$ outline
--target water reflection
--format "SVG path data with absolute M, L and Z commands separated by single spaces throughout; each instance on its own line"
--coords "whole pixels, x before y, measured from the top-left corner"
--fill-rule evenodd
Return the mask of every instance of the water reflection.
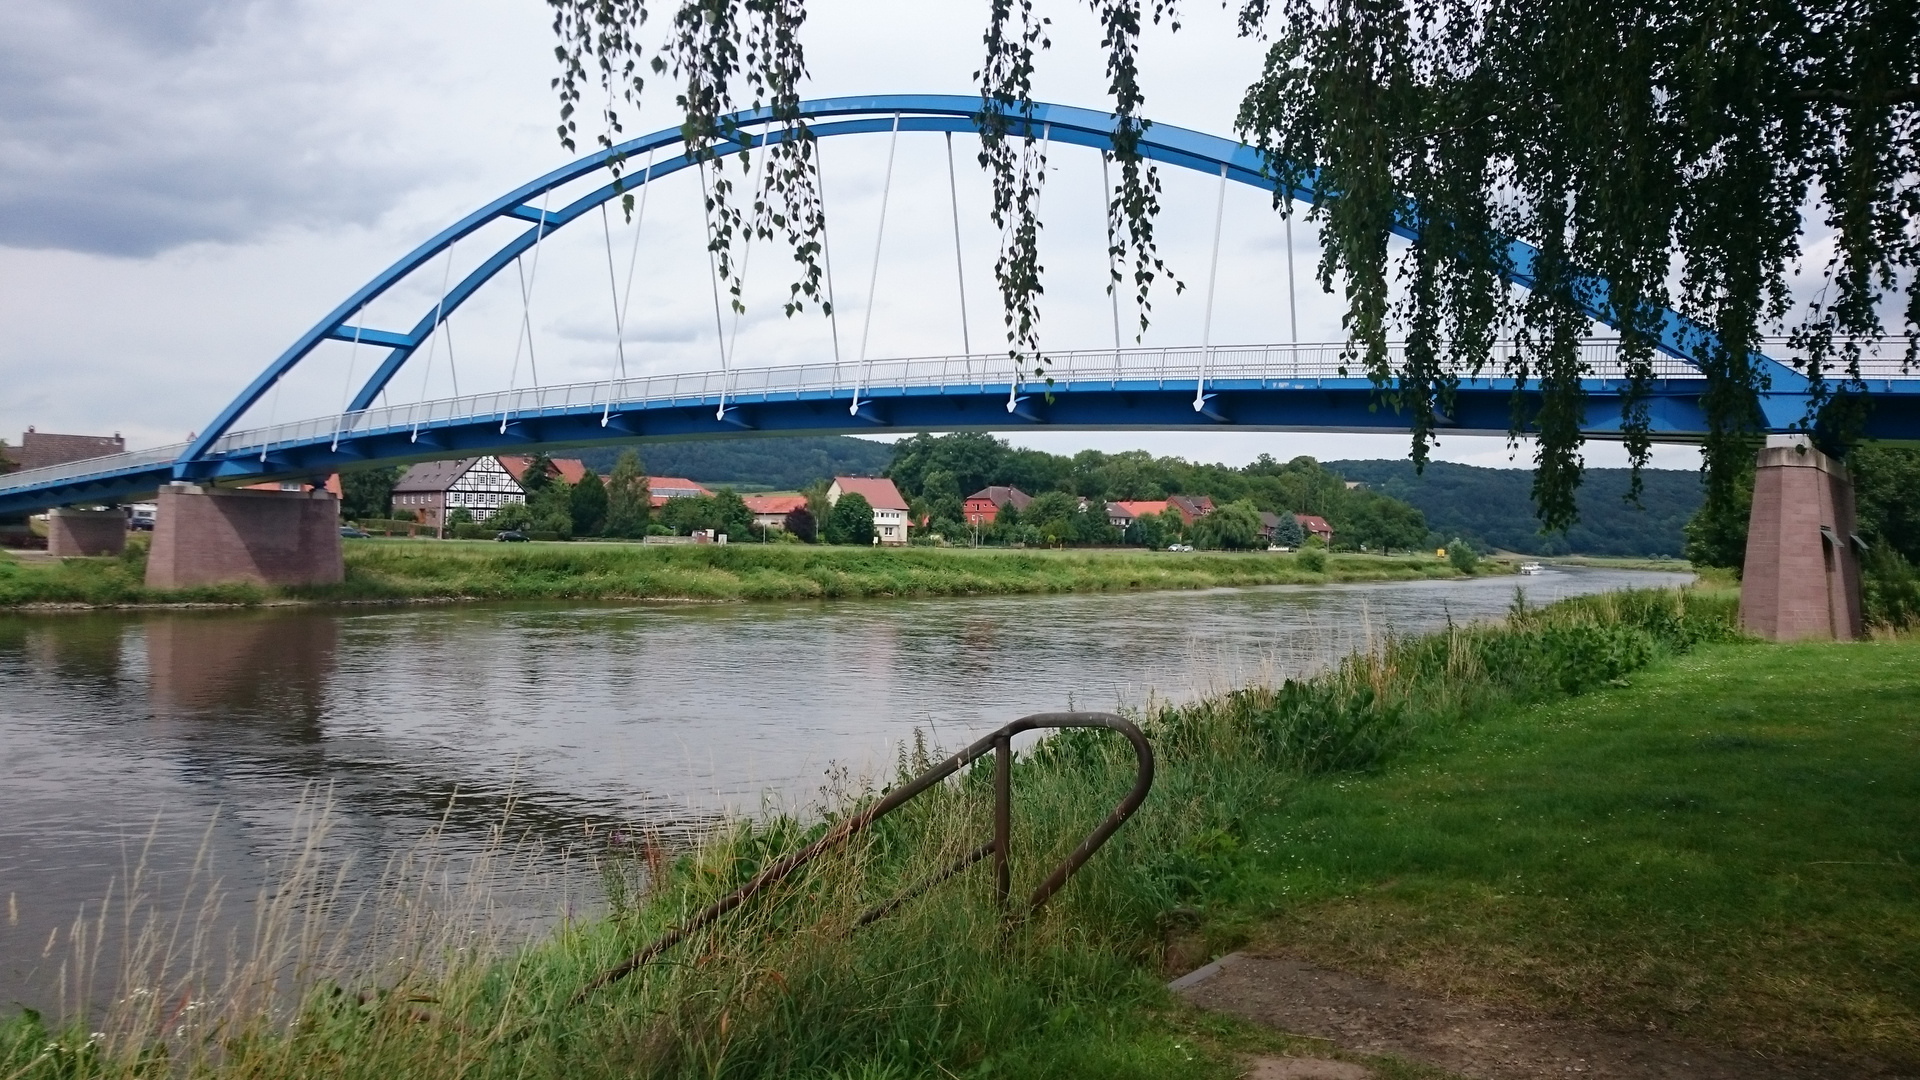
M 242 895 L 258 885 L 262 860 L 285 846 L 292 807 L 316 784 L 337 804 L 331 850 L 367 878 L 444 814 L 453 844 L 480 845 L 506 815 L 558 849 L 585 837 L 585 823 L 626 822 L 684 834 L 731 810 L 808 806 L 832 764 L 882 770 L 917 726 L 948 748 L 1028 711 L 1141 704 L 1150 695 L 1179 698 L 1256 679 L 1304 673 L 1386 631 L 1410 632 L 1502 613 L 1518 584 L 1538 603 L 1573 593 L 1684 581 L 1680 576 L 1583 570 L 1515 578 L 1348 587 L 812 604 L 644 606 L 543 605 L 0 617 L 0 891 L 17 896 L 21 920 L 0 930 L 0 1000 L 31 1000 L 48 973 L 40 946 L 138 859 L 149 832 L 161 887 L 200 857 Z

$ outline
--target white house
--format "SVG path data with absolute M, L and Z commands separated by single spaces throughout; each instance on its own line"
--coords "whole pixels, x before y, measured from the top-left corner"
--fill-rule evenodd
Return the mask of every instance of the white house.
M 467 508 L 476 522 L 484 522 L 503 505 L 525 501 L 525 494 L 520 484 L 497 457 L 488 456 L 422 463 L 412 466 L 393 487 L 392 501 L 394 508 L 414 511 L 423 524 L 438 527 L 444 525 L 446 515 L 455 509 Z
M 835 477 L 827 493 L 828 501 L 835 506 L 843 495 L 853 493 L 862 495 L 873 508 L 876 537 L 881 544 L 904 545 L 908 539 L 909 506 L 890 479 L 862 477 Z

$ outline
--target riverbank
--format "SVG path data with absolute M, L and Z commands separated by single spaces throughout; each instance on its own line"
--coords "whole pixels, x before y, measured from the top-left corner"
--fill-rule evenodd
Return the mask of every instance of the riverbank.
M 1735 638 L 1729 598 L 1691 592 L 1593 596 L 1389 646 L 1320 677 L 1141 716 L 1160 763 L 1148 804 L 1039 916 L 1009 934 L 1000 928 L 981 867 L 856 933 L 857 914 L 978 841 L 988 827 L 987 777 L 977 772 L 890 817 L 847 857 L 834 858 L 619 984 L 572 1002 L 592 976 L 825 827 L 793 818 L 736 828 L 682 857 L 618 835 L 600 850 L 613 910 L 524 950 L 470 949 L 471 933 L 387 943 L 407 964 L 343 971 L 344 997 L 318 986 L 291 1032 L 242 1013 L 194 1020 L 223 1033 L 216 1071 L 242 1075 L 905 1077 L 921 1075 L 1145 1077 L 1238 1075 L 1235 1054 L 1253 1048 L 1329 1054 L 1328 1044 L 1283 1037 L 1182 1008 L 1162 987 L 1166 976 L 1247 944 L 1522 1009 L 1838 1063 L 1829 1074 L 1920 1063 L 1916 776 L 1911 718 L 1920 704 L 1915 642 L 1774 647 Z M 1015 768 L 1015 896 L 1027 891 L 1127 787 L 1134 763 L 1120 740 L 1093 732 L 1056 739 L 1022 756 Z M 0 1039 L 0 1062 L 32 1077 L 130 1074 L 134 1050 L 180 1025 L 175 1004 L 218 996 L 156 985 L 132 1039 L 99 1043 L 84 1069 L 70 1043 L 18 1019 Z M 1375 1061 L 1380 1077 L 1436 1074 Z M 844 791 L 829 819 L 871 795 Z M 173 1037 L 175 1062 L 204 1052 Z
M 39 606 L 234 605 L 500 600 L 623 600 L 732 601 L 1176 590 L 1284 584 L 1317 584 L 1457 578 L 1465 575 L 1431 554 L 1384 557 L 1364 554 L 1182 553 L 1118 549 L 1032 550 L 925 548 L 888 549 L 789 545 L 647 545 L 591 542 L 508 544 L 480 541 L 377 539 L 346 542 L 346 580 L 338 586 L 278 590 L 232 585 L 188 590 L 149 590 L 143 585 L 144 555 L 137 546 L 120 558 L 51 560 L 28 564 L 0 556 L 0 609 Z M 1480 573 L 1511 573 L 1511 567 L 1486 559 Z

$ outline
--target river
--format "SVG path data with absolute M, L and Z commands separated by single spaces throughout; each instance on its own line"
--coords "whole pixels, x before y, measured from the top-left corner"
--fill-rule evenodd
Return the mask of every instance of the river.
M 331 798 L 329 850 L 352 861 L 348 890 L 372 884 L 389 858 L 418 841 L 459 796 L 444 842 L 478 849 L 512 802 L 512 820 L 558 853 L 590 823 L 686 834 L 731 813 L 814 806 L 833 769 L 856 778 L 887 773 L 914 732 L 947 749 L 1024 713 L 1069 707 L 1110 709 L 1308 672 L 1384 633 L 1413 633 L 1502 614 L 1520 587 L 1535 604 L 1574 594 L 1684 583 L 1689 575 L 1552 567 L 1538 577 L 1185 592 L 714 605 L 535 604 L 0 616 L 0 891 L 9 907 L 0 934 L 0 1003 L 50 1004 L 65 928 L 145 859 L 159 895 L 196 864 L 219 879 L 243 913 L 270 858 L 284 853 L 303 792 Z

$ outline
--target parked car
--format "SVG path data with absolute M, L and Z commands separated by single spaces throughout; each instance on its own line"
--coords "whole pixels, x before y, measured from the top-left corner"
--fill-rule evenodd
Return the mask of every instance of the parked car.
M 523 533 L 517 530 L 507 530 L 497 533 L 495 539 L 500 542 L 528 542 L 530 538 Z
M 353 525 L 344 525 L 340 527 L 340 534 L 343 539 L 368 538 L 371 534 Z

